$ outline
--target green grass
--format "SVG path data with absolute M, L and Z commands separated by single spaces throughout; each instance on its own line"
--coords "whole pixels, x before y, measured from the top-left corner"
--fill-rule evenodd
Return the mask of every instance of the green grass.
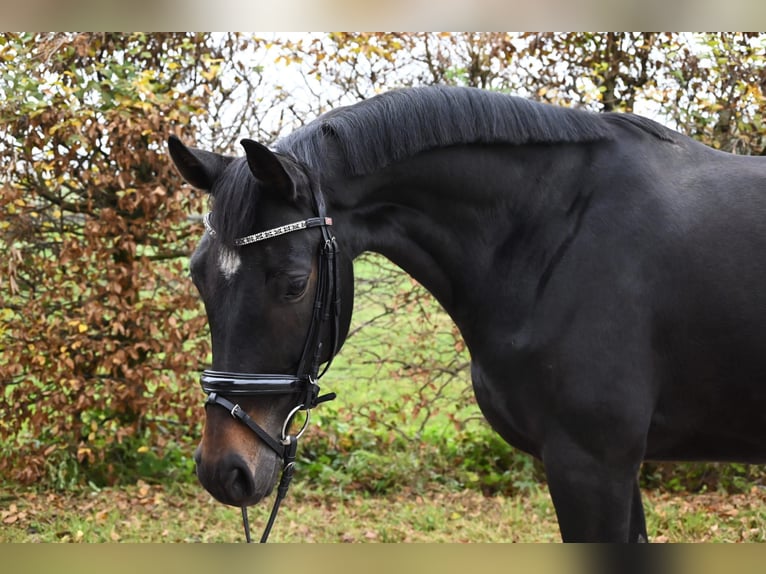
M 299 484 L 288 494 L 271 536 L 273 542 L 554 542 L 560 540 L 554 511 L 545 488 L 536 488 L 515 496 L 484 496 L 473 490 L 457 491 L 436 487 L 421 492 L 407 490 L 383 496 L 361 494 L 340 497 L 312 492 L 308 484 Z M 197 485 L 168 486 L 140 483 L 129 487 L 86 490 L 78 493 L 57 494 L 5 487 L 0 492 L 0 542 L 237 542 L 243 539 L 239 510 L 216 503 Z M 766 495 L 762 489 L 743 495 L 670 495 L 653 492 L 645 492 L 648 528 L 651 540 L 657 542 L 766 542 Z M 253 532 L 259 535 L 270 509 L 270 501 L 249 510 Z
M 456 353 L 453 322 L 434 300 L 406 274 L 379 255 L 367 254 L 355 261 L 356 290 L 350 337 L 337 357 L 323 382 L 323 387 L 338 393 L 339 400 L 323 409 L 321 413 L 353 412 L 357 424 L 378 426 L 410 439 L 420 439 L 424 433 L 454 435 L 457 421 L 482 418 L 473 398 L 468 367 L 468 353 L 464 348 Z
M 512 498 L 494 497 L 487 498 L 473 491 L 455 492 L 436 490 L 423 494 L 407 493 L 379 497 L 360 494 L 349 498 L 307 493 L 304 488 L 297 487 L 289 495 L 281 511 L 271 538 L 277 542 L 436 542 L 536 540 L 556 540 L 557 532 L 551 506 Z M 115 488 L 71 494 L 38 493 L 28 490 L 3 493 L 1 542 L 235 542 L 243 539 L 240 510 L 222 505 L 212 499 L 198 486 L 166 487 L 141 483 L 133 487 Z M 270 503 L 250 509 L 250 518 L 254 533 L 260 533 L 270 510 Z M 530 512 L 536 512 L 531 523 L 520 529 L 517 522 L 530 519 Z M 542 491 L 532 496 L 534 500 L 548 496 Z

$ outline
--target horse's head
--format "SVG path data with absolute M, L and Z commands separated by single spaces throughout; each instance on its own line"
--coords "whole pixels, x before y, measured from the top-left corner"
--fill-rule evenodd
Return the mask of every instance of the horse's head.
M 205 488 L 219 501 L 236 506 L 252 505 L 271 492 L 280 469 L 281 459 L 276 448 L 233 415 L 229 407 L 236 403 L 253 423 L 279 444 L 281 429 L 295 408 L 308 400 L 306 372 L 332 357 L 333 347 L 340 348 L 348 329 L 352 305 L 353 281 L 351 261 L 342 255 L 336 257 L 337 272 L 332 275 L 343 296 L 337 321 L 327 291 L 327 263 L 323 258 L 328 236 L 336 234 L 321 212 L 324 208 L 316 179 L 307 167 L 284 155 L 276 154 L 254 141 L 243 140 L 246 158 L 234 158 L 187 147 L 179 139 L 169 139 L 169 151 L 178 170 L 190 184 L 212 195 L 212 210 L 206 221 L 207 230 L 191 259 L 191 276 L 205 304 L 212 340 L 213 366 L 207 377 L 210 399 L 206 408 L 206 421 L 202 440 L 196 452 L 197 475 Z M 322 320 L 313 319 L 315 303 L 323 302 Z M 277 373 L 270 387 L 262 374 Z M 240 386 L 220 382 L 230 375 Z

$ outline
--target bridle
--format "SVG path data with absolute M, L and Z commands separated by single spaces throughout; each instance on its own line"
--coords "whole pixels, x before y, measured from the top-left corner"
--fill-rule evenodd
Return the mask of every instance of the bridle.
M 327 371 L 338 349 L 339 339 L 340 286 L 337 260 L 338 247 L 334 236 L 329 231 L 333 219 L 325 216 L 323 203 L 315 192 L 314 201 L 318 216 L 233 240 L 234 245 L 240 247 L 296 231 L 318 227 L 323 232 L 318 257 L 317 283 L 311 319 L 302 354 L 295 375 L 278 374 L 240 373 L 204 370 L 201 377 L 202 390 L 208 395 L 206 405 L 219 405 L 253 432 L 283 460 L 283 467 L 274 504 L 260 542 L 266 543 L 282 501 L 286 495 L 293 476 L 298 441 L 308 426 L 311 409 L 324 402 L 335 399 L 335 392 L 319 396 L 320 386 L 316 383 Z M 279 437 L 275 438 L 259 425 L 235 402 L 224 397 L 245 397 L 296 394 L 297 401 L 283 423 Z M 324 325 L 329 326 L 331 347 L 329 357 L 321 373 L 319 371 L 323 345 L 321 338 Z M 306 419 L 297 434 L 289 434 L 289 428 L 294 416 L 301 410 L 306 411 Z M 241 506 L 242 517 L 247 543 L 251 542 L 247 506 Z M 216 235 L 208 214 L 202 219 L 210 236 Z

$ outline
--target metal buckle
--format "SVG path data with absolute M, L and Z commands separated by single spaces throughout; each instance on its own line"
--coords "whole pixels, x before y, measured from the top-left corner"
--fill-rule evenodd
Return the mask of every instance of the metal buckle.
M 241 418 L 240 412 L 241 414 L 242 410 L 239 404 L 235 404 L 233 408 L 231 409 L 230 413 L 232 417 L 237 418 Z

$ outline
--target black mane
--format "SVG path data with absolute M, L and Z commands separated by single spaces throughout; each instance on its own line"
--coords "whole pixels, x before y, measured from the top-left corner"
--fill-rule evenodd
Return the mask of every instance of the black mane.
M 431 86 L 395 90 L 378 95 L 356 104 L 332 110 L 278 142 L 276 148 L 317 169 L 322 169 L 326 154 L 323 144 L 324 137 L 332 136 L 339 147 L 346 174 L 363 175 L 425 150 L 459 144 L 482 143 L 505 143 L 515 145 L 535 143 L 571 143 L 595 141 L 610 137 L 611 127 L 603 115 L 545 104 L 499 93 L 464 87 Z
M 495 92 L 463 87 L 432 86 L 393 90 L 352 105 L 333 109 L 277 142 L 275 149 L 319 171 L 334 167 L 329 162 L 340 160 L 346 175 L 364 175 L 426 150 L 460 144 L 480 143 L 484 144 L 501 143 L 514 145 L 592 142 L 612 138 L 614 124 L 628 124 L 662 140 L 674 141 L 673 132 L 651 120 L 631 114 L 601 114 L 546 104 Z M 243 158 L 234 161 L 227 171 L 227 181 L 221 182 L 220 191 L 214 189 L 215 205 L 212 222 L 223 242 L 232 246 L 234 238 L 250 233 L 259 191 Z M 335 153 L 328 155 L 327 138 L 332 142 Z

